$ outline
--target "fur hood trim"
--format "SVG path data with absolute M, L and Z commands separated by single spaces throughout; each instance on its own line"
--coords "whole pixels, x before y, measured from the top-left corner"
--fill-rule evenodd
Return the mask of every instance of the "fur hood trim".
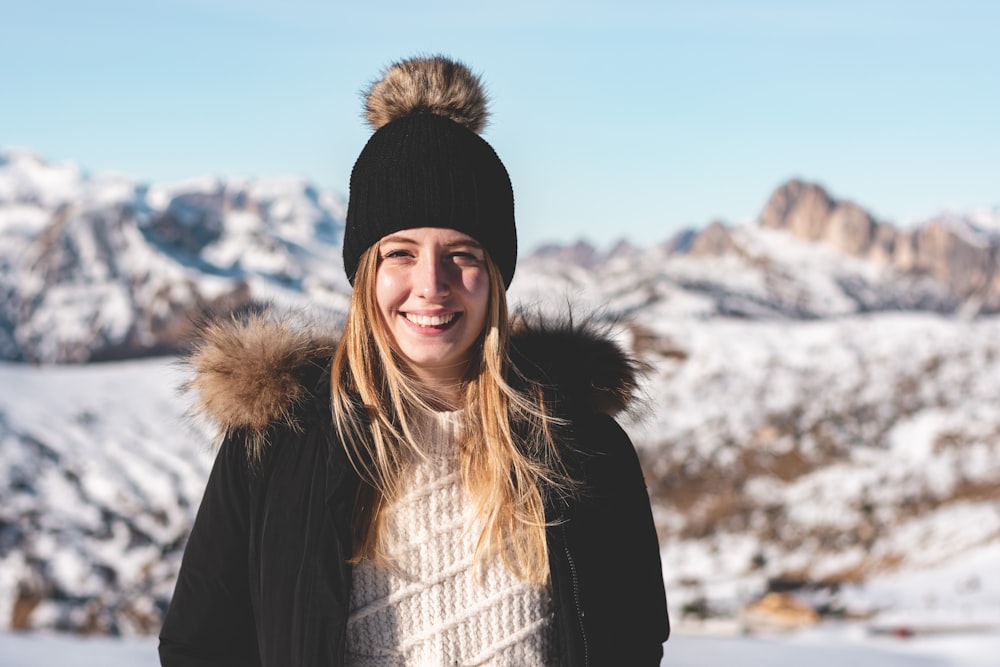
M 215 320 L 201 327 L 198 341 L 184 361 L 192 377 L 182 388 L 195 394 L 193 416 L 207 418 L 215 427 L 220 438 L 236 430 L 246 433 L 254 450 L 258 451 L 269 427 L 276 424 L 298 429 L 297 414 L 301 405 L 320 397 L 314 395 L 317 374 L 329 367 L 338 339 L 319 333 L 317 327 L 265 309 Z M 642 364 L 626 354 L 610 336 L 609 326 L 589 321 L 578 323 L 571 318 L 549 323 L 540 317 L 515 317 L 511 340 L 511 357 L 521 376 L 551 388 L 559 402 L 613 415 L 629 409 L 635 397 Z
M 255 439 L 262 438 L 270 425 L 277 423 L 297 428 L 296 409 L 311 398 L 310 388 L 303 378 L 328 363 L 336 348 L 336 338 L 319 334 L 312 325 L 302 323 L 289 316 L 279 316 L 269 310 L 258 310 L 209 321 L 200 327 L 196 343 L 183 362 L 191 378 L 182 386 L 182 391 L 196 394 L 191 413 L 197 418 L 205 418 L 213 424 L 220 439 L 230 432 L 242 430 Z
M 556 320 L 548 320 L 540 316 L 526 317 L 522 315 L 514 318 L 511 340 L 511 357 L 519 372 L 528 379 L 555 388 L 556 396 L 593 411 L 614 416 L 630 409 L 636 398 L 639 378 L 646 370 L 645 365 L 626 353 L 613 337 L 612 325 L 589 319 L 577 321 L 570 316 Z

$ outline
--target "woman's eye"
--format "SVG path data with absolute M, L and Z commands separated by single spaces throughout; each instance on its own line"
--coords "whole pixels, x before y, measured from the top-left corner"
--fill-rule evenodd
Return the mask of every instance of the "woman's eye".
M 410 253 L 408 251 L 399 249 L 400 250 L 392 250 L 388 251 L 383 255 L 383 259 L 397 258 L 401 258 L 410 256 Z

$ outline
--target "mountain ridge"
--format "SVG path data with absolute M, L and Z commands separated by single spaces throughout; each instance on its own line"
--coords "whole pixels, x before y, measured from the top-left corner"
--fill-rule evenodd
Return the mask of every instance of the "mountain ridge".
M 343 203 L 300 179 L 199 179 L 172 186 L 142 185 L 120 176 L 90 177 L 73 165 L 49 165 L 33 153 L 6 151 L 0 163 L 0 358 L 37 363 L 83 362 L 177 353 L 182 350 L 202 313 L 241 307 L 258 300 L 294 300 L 302 295 L 318 308 L 335 309 L 345 304 L 350 288 L 340 269 L 339 237 L 342 232 Z
M 198 179 L 171 186 L 140 184 L 120 175 L 89 175 L 72 163 L 52 165 L 33 152 L 0 150 L 0 358 L 37 363 L 83 362 L 176 353 L 184 348 L 194 323 L 205 314 L 267 301 L 281 306 L 309 304 L 327 315 L 343 315 L 351 288 L 341 273 L 340 241 L 346 204 L 300 179 Z M 715 305 L 702 312 L 720 316 L 816 318 L 854 311 L 927 310 L 966 317 L 1000 312 L 1000 211 L 938 216 L 908 230 L 878 220 L 856 203 L 835 198 L 818 184 L 792 179 L 775 189 L 753 225 L 733 226 L 717 220 L 700 229 L 683 229 L 659 244 L 643 249 L 623 239 L 605 252 L 584 241 L 543 246 L 523 258 L 512 295 L 543 291 L 570 292 L 584 285 L 598 303 L 614 303 L 616 292 L 602 293 L 608 284 L 619 285 L 631 268 L 636 283 L 657 284 L 653 291 L 680 292 Z M 803 258 L 818 254 L 812 243 L 862 261 L 846 271 L 847 262 L 830 259 L 811 269 Z M 716 270 L 720 266 L 739 272 L 743 286 Z M 780 251 L 767 231 L 789 236 Z M 795 283 L 794 295 L 765 287 Z M 551 283 L 546 290 L 535 289 L 539 279 Z M 842 306 L 828 308 L 832 292 Z M 825 295 L 816 292 L 817 283 L 824 282 Z

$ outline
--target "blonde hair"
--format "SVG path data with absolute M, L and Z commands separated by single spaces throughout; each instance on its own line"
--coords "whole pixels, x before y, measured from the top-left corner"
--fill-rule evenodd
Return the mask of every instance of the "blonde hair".
M 563 468 L 553 431 L 563 422 L 549 413 L 543 386 L 520 377 L 508 354 L 509 322 L 503 278 L 487 254 L 486 264 L 489 276 L 489 300 L 485 327 L 473 349 L 463 393 L 464 407 L 460 457 L 461 477 L 469 496 L 477 526 L 482 526 L 473 558 L 480 563 L 496 552 L 515 575 L 529 582 L 544 584 L 549 576 L 545 510 L 542 487 L 555 494 L 571 493 L 576 485 Z M 391 337 L 379 312 L 375 296 L 375 276 L 380 260 L 377 243 L 362 254 L 342 339 L 335 353 L 332 370 L 332 406 L 336 431 L 361 479 L 355 512 L 353 563 L 368 557 L 378 564 L 390 564 L 383 527 L 384 509 L 401 496 L 401 477 L 406 465 L 423 457 L 422 444 L 414 435 L 415 417 L 438 407 L 428 403 L 425 390 L 413 379 L 393 349 Z M 510 386 L 511 378 L 520 389 Z

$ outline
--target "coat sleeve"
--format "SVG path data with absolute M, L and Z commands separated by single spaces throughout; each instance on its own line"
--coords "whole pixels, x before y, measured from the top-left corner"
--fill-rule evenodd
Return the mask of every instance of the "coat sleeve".
M 583 622 L 589 645 L 590 664 L 660 665 L 662 648 L 669 635 L 669 623 L 659 545 L 646 486 L 635 450 L 629 438 L 614 419 L 606 415 L 598 415 L 582 423 L 581 440 L 586 451 L 583 461 L 583 499 L 570 523 L 577 524 L 570 532 L 571 548 L 580 570 L 582 603 L 585 611 Z
M 159 638 L 159 656 L 163 667 L 252 667 L 260 664 L 249 582 L 249 489 L 250 471 L 243 439 L 230 437 L 223 444 L 217 456 L 185 550 L 176 586 Z

